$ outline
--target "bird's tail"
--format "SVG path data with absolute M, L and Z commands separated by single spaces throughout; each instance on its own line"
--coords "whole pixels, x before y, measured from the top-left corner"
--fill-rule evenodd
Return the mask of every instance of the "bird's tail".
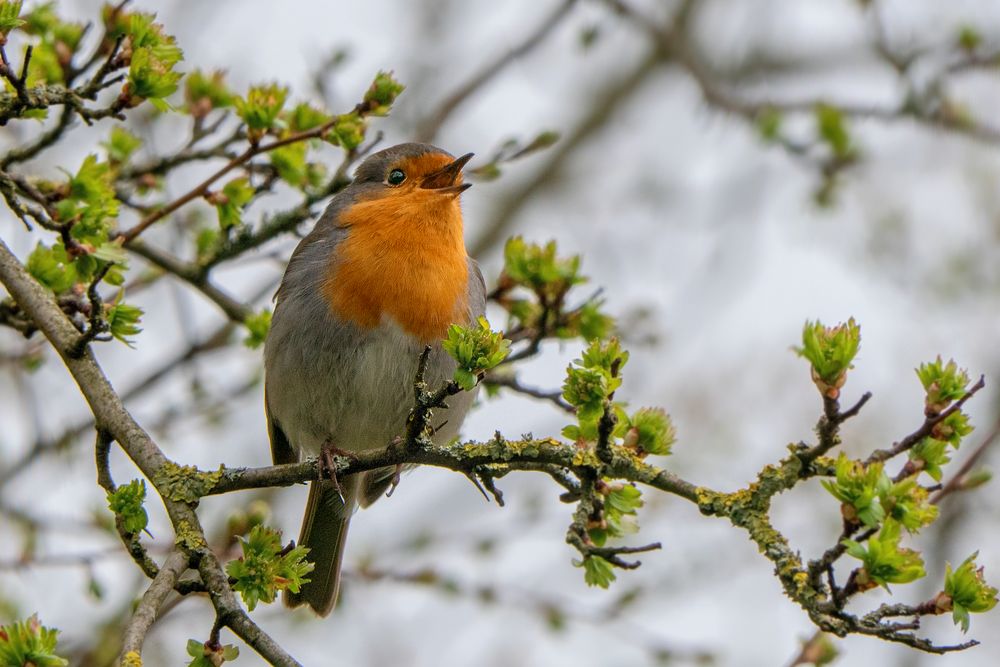
M 340 585 L 340 574 L 349 523 L 355 506 L 360 475 L 352 475 L 344 479 L 339 493 L 335 484 L 329 481 L 312 481 L 298 544 L 310 548 L 306 558 L 316 566 L 308 576 L 311 581 L 301 586 L 299 593 L 285 592 L 284 603 L 293 608 L 307 603 L 319 616 L 327 616 L 336 604 Z

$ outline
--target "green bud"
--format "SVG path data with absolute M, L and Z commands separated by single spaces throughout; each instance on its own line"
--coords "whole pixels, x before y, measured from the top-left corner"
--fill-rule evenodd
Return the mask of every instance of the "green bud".
M 782 115 L 780 111 L 772 107 L 763 107 L 757 114 L 755 118 L 757 129 L 762 139 L 769 142 L 773 141 L 779 138 L 781 130 L 782 119 Z
M 288 89 L 272 82 L 271 84 L 252 86 L 244 98 L 234 98 L 234 104 L 238 115 L 252 132 L 262 133 L 273 128 L 284 106 L 288 93 Z
M 25 21 L 20 18 L 21 9 L 23 4 L 21 0 L 5 0 L 0 3 L 0 35 L 3 39 L 0 41 L 0 45 L 5 44 L 7 37 L 11 31 L 25 25 Z
M 55 654 L 57 638 L 59 631 L 42 626 L 36 613 L 24 621 L 18 621 L 5 625 L 0 625 L 0 664 L 20 667 L 30 665 L 37 667 L 64 667 L 69 664 L 67 660 Z
M 642 408 L 625 421 L 625 444 L 646 454 L 661 455 L 669 455 L 676 436 L 670 417 L 661 408 Z
M 837 459 L 835 480 L 821 480 L 822 485 L 844 505 L 843 512 L 846 519 L 852 522 L 856 521 L 870 527 L 875 527 L 885 519 L 885 512 L 879 497 L 888 492 L 891 487 L 891 481 L 885 473 L 881 461 L 866 466 L 859 461 L 853 461 L 842 452 Z
M 213 109 L 226 108 L 233 105 L 235 96 L 226 84 L 224 72 L 218 70 L 207 73 L 201 70 L 196 70 L 186 75 L 184 96 L 188 111 L 195 116 L 204 116 Z
M 120 486 L 112 493 L 107 495 L 109 509 L 117 515 L 121 517 L 125 531 L 129 534 L 134 535 L 144 530 L 148 524 L 148 516 L 144 506 L 144 502 L 146 495 L 146 488 L 144 480 L 133 480 L 129 484 Z
M 820 322 L 806 322 L 802 335 L 803 347 L 793 349 L 798 355 L 805 358 L 811 363 L 813 381 L 824 395 L 830 398 L 838 398 L 840 389 L 846 381 L 846 372 L 853 367 L 852 362 L 858 351 L 860 344 L 860 329 L 852 317 L 846 322 L 833 327 L 826 327 Z
M 939 355 L 935 361 L 922 364 L 916 371 L 918 377 L 926 392 L 925 406 L 928 414 L 936 414 L 947 408 L 952 402 L 965 396 L 970 379 L 966 370 L 959 368 L 954 360 L 950 360 L 946 365 Z
M 383 116 L 387 114 L 398 96 L 406 88 L 394 79 L 391 72 L 379 71 L 365 95 L 363 100 L 368 115 Z
M 850 158 L 854 151 L 844 115 L 841 110 L 833 106 L 821 103 L 816 106 L 815 113 L 817 131 L 823 142 L 827 144 L 835 157 L 842 159 Z
M 477 324 L 467 327 L 454 324 L 449 327 L 448 336 L 442 343 L 442 347 L 457 363 L 454 379 L 463 390 L 470 390 L 476 385 L 481 374 L 499 365 L 508 355 L 511 342 L 503 337 L 503 332 L 493 332 L 488 322 L 484 317 L 479 317 Z
M 134 347 L 129 337 L 139 334 L 142 330 L 138 325 L 144 312 L 138 307 L 124 303 L 122 299 L 124 291 L 120 290 L 114 301 L 106 307 L 105 315 L 111 335 L 130 347 Z

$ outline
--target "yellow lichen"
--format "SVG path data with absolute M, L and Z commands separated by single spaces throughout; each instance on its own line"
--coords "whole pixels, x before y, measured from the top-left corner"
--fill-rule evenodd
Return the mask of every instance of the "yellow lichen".
M 157 489 L 163 497 L 176 502 L 194 503 L 213 489 L 223 475 L 223 466 L 214 472 L 204 472 L 193 466 L 181 466 L 171 462 L 166 462 L 155 473 L 152 480 Z
M 130 651 L 122 657 L 120 665 L 123 667 L 142 667 L 143 663 L 140 654 L 135 651 Z
M 178 523 L 175 541 L 175 545 L 186 551 L 193 551 L 206 547 L 206 542 L 202 534 L 192 526 L 189 522 L 183 520 Z

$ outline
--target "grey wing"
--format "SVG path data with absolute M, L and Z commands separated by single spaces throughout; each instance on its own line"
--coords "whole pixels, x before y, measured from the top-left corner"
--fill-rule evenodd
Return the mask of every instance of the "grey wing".
M 468 284 L 468 295 L 469 321 L 472 322 L 478 318 L 485 315 L 486 303 L 486 289 L 485 282 L 477 262 L 470 257 L 468 260 L 469 275 Z
M 315 293 L 326 276 L 330 258 L 335 256 L 335 248 L 347 234 L 347 229 L 338 225 L 339 214 L 354 202 L 353 192 L 348 188 L 333 198 L 310 232 L 299 243 L 293 252 L 280 285 L 274 297 L 275 302 L 280 302 L 297 290 L 300 295 Z
M 316 299 L 337 244 L 342 241 L 347 232 L 336 224 L 340 211 L 352 201 L 352 194 L 346 189 L 333 199 L 310 233 L 302 239 L 292 254 L 275 297 L 276 306 L 264 352 L 266 374 L 265 381 L 265 410 L 273 460 L 274 464 L 293 463 L 299 460 L 297 452 L 274 416 L 268 398 L 268 386 L 276 382 L 273 374 L 283 372 L 280 364 L 273 363 L 280 347 L 299 344 L 294 335 L 296 326 L 309 327 L 313 325 L 307 316 L 322 312 L 322 306 L 311 302 Z M 283 387 L 279 381 L 277 388 Z
M 267 427 L 271 446 L 272 458 L 273 463 L 277 465 L 281 464 L 294 463 L 298 461 L 298 456 L 287 439 L 287 437 L 271 414 L 270 410 L 267 406 L 267 400 L 265 394 L 265 408 Z

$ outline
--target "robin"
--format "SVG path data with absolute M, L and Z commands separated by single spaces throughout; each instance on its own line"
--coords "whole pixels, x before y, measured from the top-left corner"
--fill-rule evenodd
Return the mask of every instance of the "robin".
M 432 346 L 424 379 L 433 386 L 452 378 L 456 364 L 440 345 L 452 323 L 471 324 L 485 313 L 485 286 L 478 265 L 467 255 L 459 197 L 472 184 L 462 183 L 462 170 L 473 154 L 456 158 L 435 146 L 407 142 L 370 155 L 357 169 L 352 184 L 335 196 L 313 229 L 294 250 L 275 298 L 276 303 L 265 349 L 265 406 L 273 459 L 276 464 L 384 447 L 402 432 L 412 403 L 412 386 L 419 357 L 425 346 Z M 285 592 L 285 604 L 294 607 L 307 603 L 318 615 L 328 615 L 337 600 L 347 529 L 356 506 L 366 507 L 382 496 L 399 476 L 394 468 L 385 468 L 337 479 L 312 481 L 299 541 L 316 567 L 298 593 Z M 455 436 L 472 401 L 472 393 L 464 392 L 451 399 L 433 439 L 443 443 Z

